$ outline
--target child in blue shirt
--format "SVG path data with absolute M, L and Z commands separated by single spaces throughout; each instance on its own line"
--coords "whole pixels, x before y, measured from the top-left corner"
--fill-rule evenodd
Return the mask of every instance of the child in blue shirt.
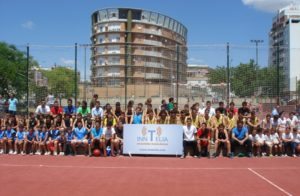
M 39 130 L 37 135 L 37 139 L 39 147 L 39 151 L 41 151 L 38 153 L 47 155 L 49 154 L 46 147 L 46 143 L 48 138 L 48 131 L 46 126 L 44 125 L 42 126 L 41 126 Z
M 9 152 L 9 154 L 13 154 L 13 143 L 15 136 L 16 133 L 14 129 L 12 129 L 10 124 L 8 124 L 6 128 L 6 130 L 4 134 L 4 137 L 3 142 L 6 148 Z
M 71 148 L 71 143 L 74 138 L 74 134 L 71 127 L 67 127 L 66 130 L 65 138 L 64 153 L 66 155 L 71 154 L 72 149 Z
M 14 154 L 22 153 L 20 154 L 24 155 L 25 151 L 24 146 L 24 141 L 26 136 L 26 132 L 23 125 L 19 125 L 18 130 L 16 134 L 15 146 L 15 150 Z
M 60 132 L 55 126 L 52 126 L 50 131 L 49 132 L 48 142 L 47 143 L 48 149 L 50 149 L 51 153 L 54 153 L 52 154 L 57 155 L 58 153 L 58 147 Z M 52 149 L 54 145 L 54 150 L 52 150 Z
M 5 131 L 6 127 L 5 126 L 1 126 L 0 129 L 0 154 L 4 154 L 5 152 L 5 148 L 4 141 Z
M 24 145 L 25 153 L 26 153 L 28 149 L 30 153 L 35 154 L 37 147 L 37 140 L 36 140 L 37 138 L 36 133 L 33 127 L 30 127 L 28 132 L 26 134 Z

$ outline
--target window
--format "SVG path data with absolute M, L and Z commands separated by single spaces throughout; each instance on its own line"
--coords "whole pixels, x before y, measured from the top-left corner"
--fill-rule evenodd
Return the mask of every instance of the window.
M 120 79 L 110 79 L 107 81 L 107 85 L 110 86 L 119 86 L 120 84 Z
M 120 40 L 120 35 L 118 34 L 110 34 L 109 37 L 109 42 L 119 42 Z
M 98 38 L 98 43 L 105 43 L 105 36 L 103 35 L 99 35 Z
M 159 25 L 163 25 L 164 24 L 164 20 L 166 18 L 162 15 L 159 15 L 158 22 Z
M 101 56 L 98 60 L 98 64 L 103 66 L 104 64 L 105 66 L 105 59 L 102 57 Z
M 98 32 L 105 32 L 105 26 L 102 24 L 98 26 Z
M 100 12 L 99 10 L 99 14 L 100 18 L 99 21 L 106 21 L 108 19 L 107 12 L 106 10 L 101 10 Z
M 97 53 L 100 54 L 104 54 L 105 52 L 105 48 L 102 46 L 98 46 L 97 49 Z
M 96 77 L 103 77 L 105 75 L 105 71 L 104 67 L 100 67 L 98 70 L 97 68 Z
M 168 28 L 169 26 L 169 20 L 171 20 L 167 17 L 165 17 L 164 23 L 164 27 Z
M 173 31 L 176 32 L 177 32 L 177 26 L 178 24 L 175 20 L 174 22 Z
M 120 57 L 118 56 L 112 56 L 108 57 L 108 64 L 111 65 L 119 65 L 120 63 Z
M 108 25 L 108 31 L 120 31 L 121 27 L 120 28 L 120 23 L 112 23 Z
M 111 45 L 113 46 L 109 46 L 108 49 L 108 53 L 111 54 L 119 54 L 120 52 L 120 46 L 118 45 Z
M 158 14 L 157 13 L 153 13 L 152 11 L 150 19 L 151 24 L 152 23 L 157 24 Z
M 171 19 L 170 18 L 169 29 L 173 29 L 174 21 L 175 20 Z
M 112 19 L 117 19 L 118 17 L 118 10 L 116 9 L 109 9 L 108 12 L 109 18 Z
M 142 13 L 141 20 L 145 22 L 149 22 L 150 14 L 148 11 L 143 11 Z

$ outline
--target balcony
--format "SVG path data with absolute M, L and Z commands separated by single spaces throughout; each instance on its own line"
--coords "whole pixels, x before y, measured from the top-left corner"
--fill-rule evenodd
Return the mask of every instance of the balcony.
M 144 42 L 144 44 L 147 44 L 157 46 L 162 46 L 162 43 L 160 41 L 150 40 L 145 39 Z
M 145 75 L 145 79 L 161 79 L 161 74 L 153 73 L 146 73 Z
M 150 51 L 144 51 L 144 55 L 158 57 L 162 57 L 162 54 L 160 52 Z
M 150 62 L 145 62 L 144 65 L 145 67 L 149 67 L 162 68 L 164 67 L 164 65 L 160 63 Z
M 161 30 L 151 29 L 144 29 L 144 33 L 153 34 L 158 35 L 162 35 L 162 34 Z

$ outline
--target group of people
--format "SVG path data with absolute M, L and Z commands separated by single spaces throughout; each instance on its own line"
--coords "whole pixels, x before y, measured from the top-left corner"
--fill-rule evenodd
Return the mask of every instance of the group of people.
M 67 100 L 67 106 L 61 107 L 55 99 L 51 104 L 47 104 L 46 100 L 42 100 L 40 104 L 35 111 L 26 116 L 16 115 L 15 111 L 9 111 L 0 121 L 0 152 L 7 154 L 72 155 L 81 154 L 92 156 L 95 149 L 99 149 L 102 156 L 117 156 L 122 153 L 123 129 L 123 124 L 175 124 L 183 126 L 183 143 L 184 151 L 181 158 L 185 157 L 189 151 L 195 157 L 218 157 L 222 151 L 223 156 L 232 157 L 236 154 L 250 156 L 284 156 L 290 152 L 290 156 L 297 156 L 297 150 L 300 146 L 299 121 L 295 113 L 291 112 L 287 118 L 283 111 L 275 115 L 267 114 L 262 120 L 256 116 L 256 111 L 251 111 L 246 102 L 243 103 L 241 108 L 236 108 L 233 101 L 226 107 L 224 103 L 220 102 L 218 108 L 214 109 L 208 100 L 203 108 L 198 102 L 191 106 L 187 104 L 181 109 L 172 97 L 167 101 L 163 100 L 158 108 L 153 107 L 151 98 L 147 99 L 145 103 L 139 103 L 135 105 L 133 101 L 129 101 L 124 111 L 118 101 L 113 107 L 109 104 L 101 105 L 97 95 L 95 95 L 90 103 L 83 101 L 75 107 L 71 98 Z M 212 148 L 214 153 L 210 154 Z

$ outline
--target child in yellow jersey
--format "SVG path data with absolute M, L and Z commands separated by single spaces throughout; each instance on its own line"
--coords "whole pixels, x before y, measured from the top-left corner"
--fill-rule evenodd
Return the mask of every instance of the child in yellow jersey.
M 192 125 L 193 125 L 198 129 L 200 126 L 200 120 L 198 115 L 198 111 L 194 108 L 191 109 L 191 113 Z
M 236 116 L 234 115 L 233 111 L 229 110 L 228 112 L 228 116 L 229 117 L 225 118 L 224 122 L 225 120 L 225 128 L 227 129 L 229 137 L 231 137 L 231 133 L 232 129 L 236 126 L 237 120 Z
M 260 125 L 260 121 L 256 115 L 255 112 L 256 111 L 252 111 L 250 115 L 250 118 L 248 118 L 247 123 L 249 127 L 249 131 L 250 135 L 253 129 L 257 129 Z
M 156 124 L 157 123 L 157 119 L 156 118 L 154 115 L 154 114 L 153 110 L 149 110 L 145 116 L 144 119 L 145 117 L 144 122 L 144 124 Z

